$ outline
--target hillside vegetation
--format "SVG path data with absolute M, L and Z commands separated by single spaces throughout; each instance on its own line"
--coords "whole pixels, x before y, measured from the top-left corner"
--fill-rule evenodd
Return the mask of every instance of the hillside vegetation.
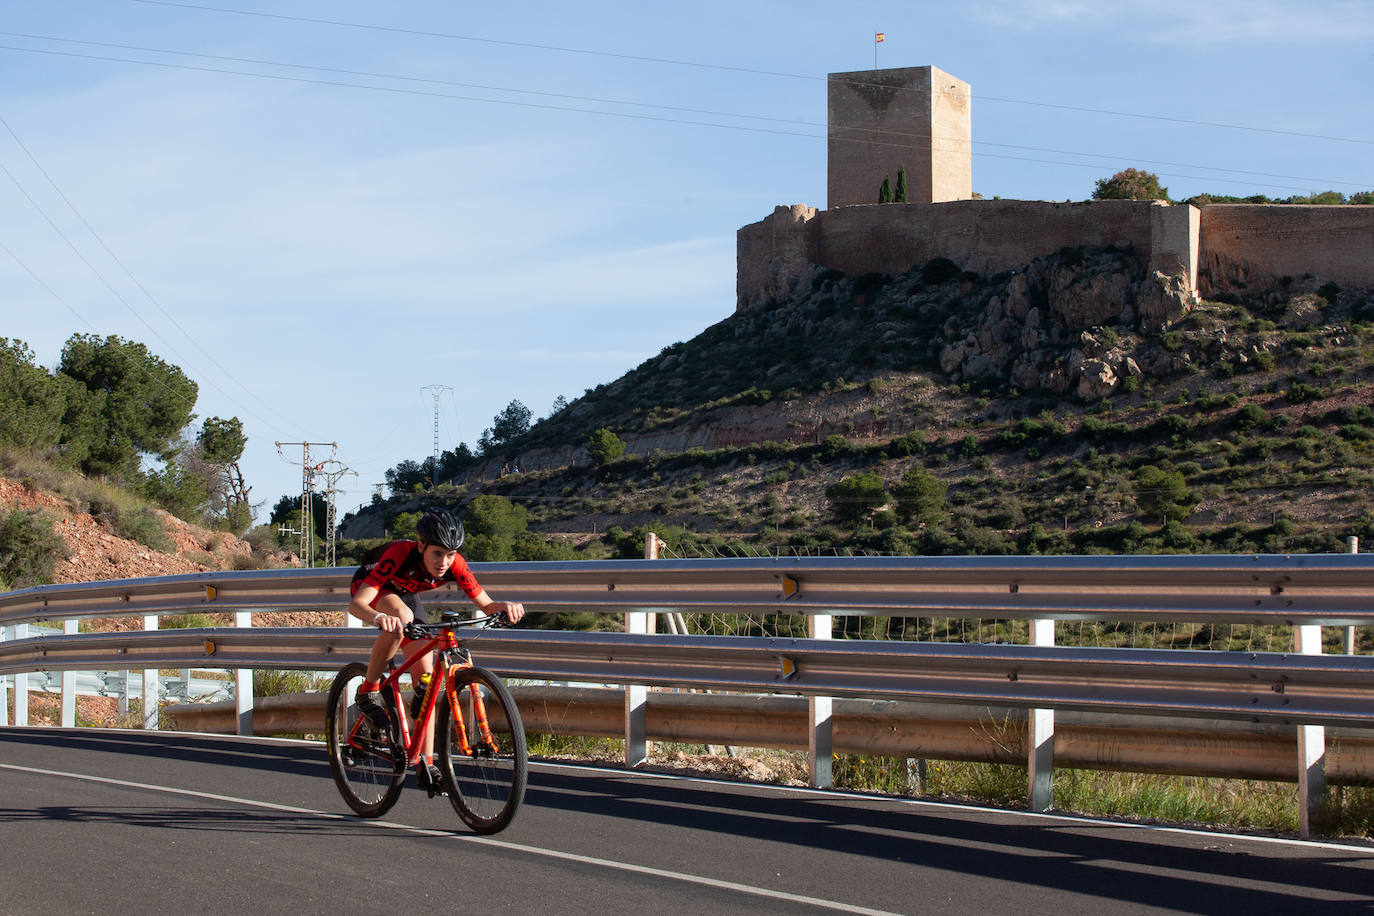
M 790 298 L 752 313 L 732 316 L 598 388 L 463 469 L 451 486 L 394 495 L 345 520 L 344 536 L 379 536 L 431 501 L 463 507 L 480 495 L 508 498 L 521 510 L 524 549 L 545 556 L 582 552 L 634 555 L 640 539 L 625 532 L 652 527 L 679 553 L 797 550 L 851 550 L 922 554 L 1007 553 L 1343 551 L 1348 537 L 1374 534 L 1367 491 L 1374 458 L 1374 418 L 1368 385 L 1374 363 L 1374 315 L 1368 290 L 1345 290 L 1314 277 L 1290 278 L 1191 306 L 1129 251 L 1068 249 L 1014 272 L 980 277 L 939 259 L 900 276 L 848 278 L 820 269 Z M 608 429 L 628 445 L 621 457 L 596 465 L 586 447 L 599 429 Z M 507 463 L 523 472 L 500 476 Z

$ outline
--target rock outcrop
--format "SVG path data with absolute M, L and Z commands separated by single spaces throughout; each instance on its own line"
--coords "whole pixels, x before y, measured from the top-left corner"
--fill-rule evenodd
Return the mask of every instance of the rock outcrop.
M 1194 298 L 1184 275 L 1166 275 L 1157 271 L 1146 272 L 1138 260 L 1127 253 L 1108 250 L 1084 254 L 1072 252 L 1041 260 L 1014 275 L 979 310 L 951 315 L 942 327 L 945 344 L 939 355 L 940 369 L 956 380 L 978 380 L 995 385 L 1008 383 L 1024 391 L 1042 389 L 1094 400 L 1115 392 L 1122 379 L 1144 374 L 1135 349 L 1147 334 L 1157 332 L 1188 313 Z M 1152 371 L 1171 372 L 1172 363 L 1149 362 Z M 1123 335 L 1133 338 L 1122 345 Z

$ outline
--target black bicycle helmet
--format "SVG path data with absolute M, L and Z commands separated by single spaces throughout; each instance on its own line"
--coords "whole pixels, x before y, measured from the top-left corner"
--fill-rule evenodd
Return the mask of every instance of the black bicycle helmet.
M 416 525 L 416 534 L 418 539 L 428 545 L 436 545 L 448 550 L 458 550 L 464 541 L 465 534 L 463 524 L 444 508 L 431 508 L 426 510 Z

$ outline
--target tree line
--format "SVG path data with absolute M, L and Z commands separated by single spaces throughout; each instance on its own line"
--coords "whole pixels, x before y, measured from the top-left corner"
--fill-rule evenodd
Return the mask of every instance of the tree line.
M 31 348 L 23 341 L 0 338 L 0 447 L 34 454 L 56 465 L 100 478 L 133 491 L 182 518 L 199 521 L 240 533 L 251 524 L 250 494 L 238 465 L 247 441 L 239 418 L 208 417 L 197 430 L 192 424 L 199 387 L 182 370 L 150 352 L 144 344 L 114 336 L 75 334 L 66 341 L 56 367 L 51 371 L 39 365 Z
M 1294 195 L 1284 198 L 1272 198 L 1260 194 L 1245 196 L 1218 195 L 1207 193 L 1195 195 L 1179 202 L 1201 207 L 1213 203 L 1226 203 L 1336 205 L 1374 205 L 1374 191 L 1357 192 L 1348 196 L 1341 192 L 1330 190 L 1306 195 Z M 1170 200 L 1168 189 L 1162 186 L 1157 175 L 1147 171 L 1128 168 L 1096 182 L 1092 199 Z

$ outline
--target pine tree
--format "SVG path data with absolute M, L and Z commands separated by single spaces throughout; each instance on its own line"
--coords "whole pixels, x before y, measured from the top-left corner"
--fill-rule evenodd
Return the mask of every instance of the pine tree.
M 878 203 L 883 204 L 892 203 L 892 191 L 889 177 L 885 176 L 880 187 Z
M 897 176 L 894 200 L 897 203 L 908 203 L 908 192 L 906 174 L 904 165 L 899 165 Z

